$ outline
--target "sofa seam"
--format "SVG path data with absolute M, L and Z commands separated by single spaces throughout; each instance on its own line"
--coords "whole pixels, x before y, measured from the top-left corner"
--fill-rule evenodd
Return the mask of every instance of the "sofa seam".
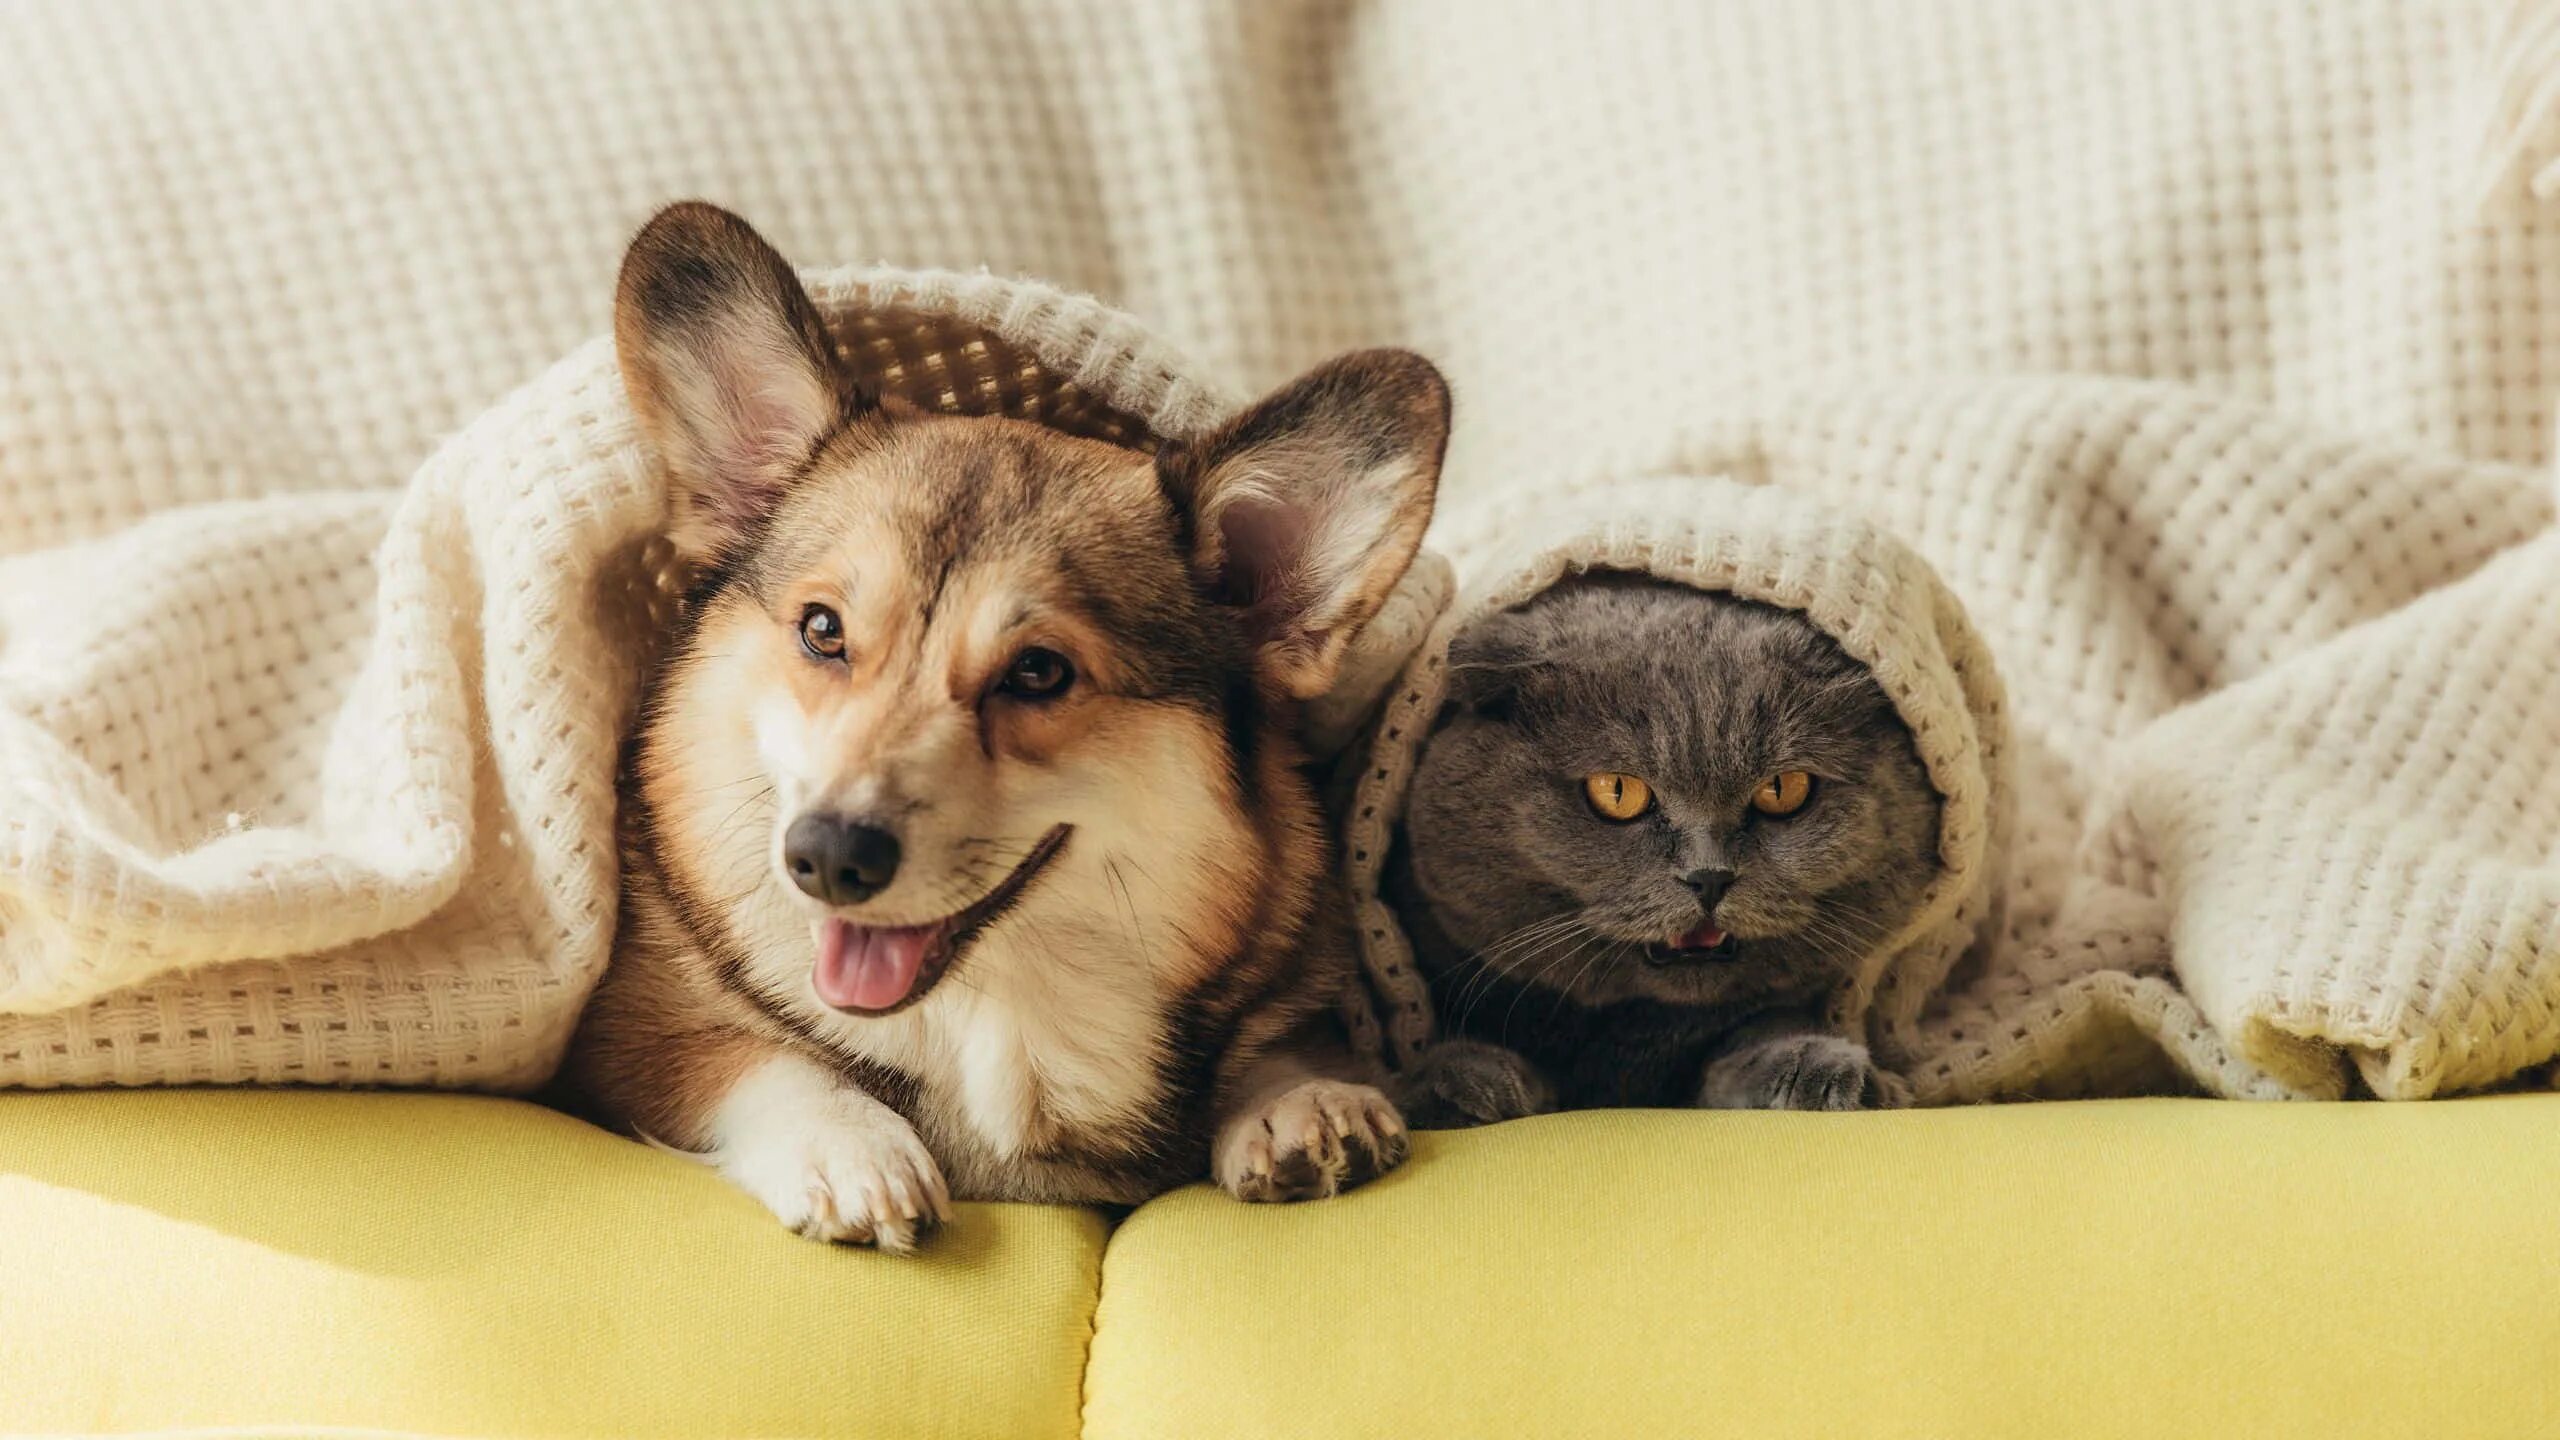
M 1094 1346 L 1099 1333 L 1108 1251 L 1117 1240 L 1118 1226 L 1106 1216 L 1102 1218 L 1106 1228 L 1103 1244 L 1090 1254 L 1091 1277 L 1088 1289 L 1093 1301 L 1084 1325 L 1083 1350 L 1078 1370 L 1078 1396 L 1075 1414 L 1074 1434 L 1081 1440 L 1090 1434 L 1089 1408 L 1092 1394 L 1092 1370 Z

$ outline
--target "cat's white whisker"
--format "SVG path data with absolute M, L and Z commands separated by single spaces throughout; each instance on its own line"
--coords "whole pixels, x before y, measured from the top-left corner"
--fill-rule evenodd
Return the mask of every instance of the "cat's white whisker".
M 1581 926 L 1582 933 L 1575 941 L 1571 949 L 1552 959 L 1522 983 L 1506 1013 L 1499 1032 L 1507 1042 L 1511 1024 L 1521 1002 L 1549 973 L 1583 954 L 1585 947 L 1595 940 L 1606 942 L 1607 938 L 1586 926 Z
M 1453 1002 L 1452 1009 L 1459 1012 L 1461 1026 L 1494 990 L 1496 982 L 1512 974 L 1520 964 L 1546 953 L 1548 947 L 1567 938 L 1579 922 L 1577 917 L 1567 913 L 1522 930 L 1538 929 L 1534 943 L 1515 947 L 1512 953 L 1494 964 L 1481 966 L 1462 991 L 1463 1006 Z M 1549 966 L 1542 966 L 1538 972 L 1541 976 Z
M 1575 991 L 1592 968 L 1600 963 L 1613 963 L 1623 956 L 1634 952 L 1638 947 L 1626 941 L 1615 941 L 1607 948 L 1597 952 L 1559 988 L 1555 1002 L 1551 1007 L 1548 1018 L 1550 1024 L 1561 1013 L 1564 1005 L 1572 1000 Z
M 1461 1009 L 1470 995 L 1479 991 L 1489 991 L 1494 982 L 1550 944 L 1560 940 L 1580 923 L 1578 915 L 1569 912 L 1519 926 L 1471 958 L 1476 968 L 1462 985 L 1450 1008 Z

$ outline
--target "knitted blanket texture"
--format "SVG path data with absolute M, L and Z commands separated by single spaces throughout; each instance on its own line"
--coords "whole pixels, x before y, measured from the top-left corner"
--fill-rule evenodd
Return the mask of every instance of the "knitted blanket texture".
M 1136 445 L 1196 429 L 1333 351 L 1405 343 L 1443 364 L 1459 399 L 1433 547 L 1315 722 L 1327 748 L 1360 733 L 1342 795 L 1368 980 L 1354 1012 L 1390 1059 L 1429 1040 L 1374 881 L 1450 627 L 1589 564 L 1639 568 L 1803 607 L 1883 675 L 1947 800 L 1939 886 L 1840 1008 L 1927 1101 L 2193 1085 L 2220 1095 L 2420 1097 L 2499 1083 L 2560 1055 L 2560 544 L 2548 461 L 2560 372 L 2560 3 L 2151 0 L 1633 0 L 1594 8 L 1521 0 L 691 5 L 676 0 L 121 6 L 30 0 L 0 14 L 0 691 L 0 1085 L 284 1081 L 532 1088 L 549 1072 L 611 945 L 615 749 L 668 597 L 662 482 L 632 428 L 602 335 L 620 246 L 659 203 L 699 194 L 750 218 L 810 271 L 849 356 L 922 405 L 1021 414 Z

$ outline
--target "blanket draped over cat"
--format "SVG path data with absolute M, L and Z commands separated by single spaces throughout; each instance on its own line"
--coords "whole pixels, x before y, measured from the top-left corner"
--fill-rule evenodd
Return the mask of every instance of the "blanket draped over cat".
M 2552 1058 L 2560 1025 L 2560 547 L 2546 490 L 2522 476 L 2322 443 L 2251 411 L 2161 389 L 2130 407 L 2118 386 L 2060 381 L 1916 385 L 1817 397 L 1763 425 L 1733 428 L 1683 472 L 1527 486 L 1444 531 L 1464 586 L 1449 610 L 1404 638 L 1413 648 L 1340 799 L 1368 990 L 1346 1006 L 1363 1041 L 1402 1064 L 1431 1040 L 1429 999 L 1380 880 L 1422 739 L 1443 701 L 1445 653 L 1458 627 L 1586 569 L 1643 573 L 1803 611 L 1874 672 L 1910 727 L 1943 806 L 1937 883 L 1911 924 L 1879 946 L 1834 1006 L 1833 1021 L 1910 1081 L 1919 1103 L 2186 1088 L 2246 1097 L 2427 1096 L 2495 1084 Z M 2212 447 L 2140 444 L 2150 428 L 2217 437 Z

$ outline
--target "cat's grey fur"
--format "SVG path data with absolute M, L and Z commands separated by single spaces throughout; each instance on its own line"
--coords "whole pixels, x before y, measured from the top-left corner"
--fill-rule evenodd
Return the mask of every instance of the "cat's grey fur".
M 1823 1006 L 1862 958 L 1908 919 L 1935 871 L 1939 807 L 1908 731 L 1872 674 L 1798 613 L 1646 578 L 1590 574 L 1462 629 L 1450 652 L 1450 700 L 1422 753 L 1389 879 L 1434 992 L 1443 1039 L 1401 1078 L 1399 1101 L 1414 1124 L 1449 1128 L 1551 1110 L 1617 1105 L 1851 1109 L 1880 1104 L 1893 1090 L 1861 1044 L 1821 1030 Z M 1656 809 L 1632 823 L 1610 823 L 1593 814 L 1583 789 L 1590 772 L 1634 773 L 1653 787 Z M 1752 813 L 1748 798 L 1777 771 L 1802 769 L 1818 777 L 1811 802 L 1783 820 Z M 1730 955 L 1711 959 L 1664 945 L 1707 920 L 1734 937 Z M 1708 911 L 1686 877 L 1729 870 L 1730 885 Z

